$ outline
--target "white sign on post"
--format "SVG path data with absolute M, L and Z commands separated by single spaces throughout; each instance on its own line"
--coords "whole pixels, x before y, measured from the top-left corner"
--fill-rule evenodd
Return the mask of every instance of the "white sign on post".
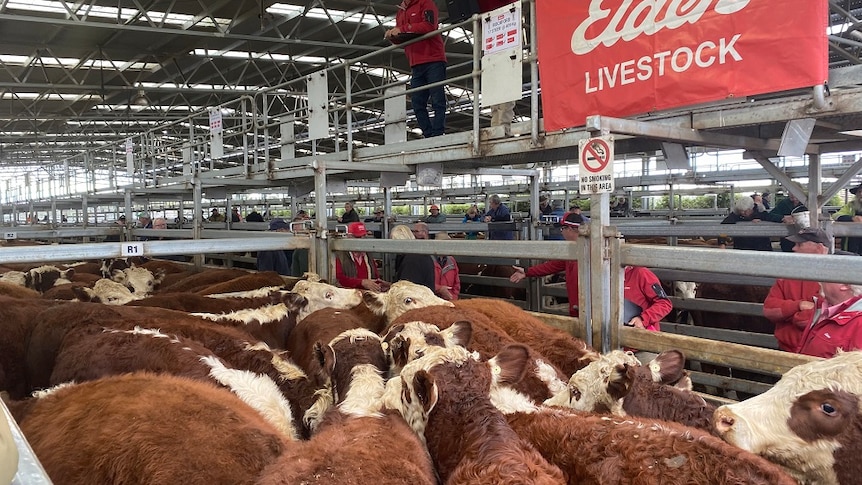
M 579 189 L 581 194 L 590 194 L 611 193 L 614 189 L 614 173 L 613 169 L 614 147 L 614 138 L 610 136 L 604 136 L 579 141 Z
M 17 234 L 16 232 L 12 232 L 6 231 L 8 232 L 4 232 L 4 239 L 10 240 L 11 239 L 17 239 Z
M 144 250 L 143 243 L 137 242 L 126 242 L 121 244 L 121 257 L 144 256 Z
M 520 3 L 509 5 L 497 9 L 484 16 L 482 45 L 485 56 L 493 53 L 513 48 L 520 49 L 521 45 L 521 12 Z

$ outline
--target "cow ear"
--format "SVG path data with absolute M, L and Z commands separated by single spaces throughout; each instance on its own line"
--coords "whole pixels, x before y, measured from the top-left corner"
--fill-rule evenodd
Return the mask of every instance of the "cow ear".
M 321 374 L 327 377 L 331 376 L 335 366 L 335 356 L 330 346 L 326 345 L 319 341 L 317 341 L 313 348 L 315 360 L 319 367 Z
M 452 336 L 453 341 L 460 346 L 467 347 L 471 340 L 472 336 L 472 324 L 468 321 L 459 321 L 452 324 L 445 332 L 449 332 Z
M 421 404 L 426 415 L 428 415 L 437 403 L 438 399 L 438 390 L 433 377 L 424 370 L 420 370 L 414 375 L 413 384 L 413 388 Z
M 68 268 L 62 273 L 62 277 L 67 279 L 71 277 L 75 274 L 75 269 L 73 268 Z
M 655 382 L 665 384 L 672 384 L 680 380 L 684 375 L 685 356 L 680 350 L 668 350 L 663 352 L 649 362 L 648 366 L 652 380 Z
M 607 387 L 608 393 L 612 399 L 617 400 L 622 398 L 627 395 L 632 385 L 637 368 L 624 363 L 616 365 L 608 378 Z
M 382 316 L 386 307 L 386 300 L 389 296 L 389 293 L 379 293 L 364 291 L 362 299 L 366 306 L 377 316 Z
M 164 268 L 158 268 L 153 274 L 154 278 L 153 282 L 154 286 L 159 285 L 163 280 L 166 274 L 166 272 Z
M 497 382 L 504 383 L 516 383 L 521 381 L 524 377 L 528 369 L 528 363 L 530 360 L 530 355 L 528 347 L 522 344 L 511 344 L 502 349 L 493 359 L 492 368 L 491 367 L 492 376 Z
M 277 291 L 273 293 L 274 298 L 278 300 L 279 303 L 284 303 L 290 312 L 296 312 L 308 304 L 308 300 L 300 294 L 290 292 L 284 293 Z
M 410 360 L 409 351 L 411 341 L 400 336 L 397 336 L 389 342 L 390 352 L 394 365 L 402 369 Z
M 405 328 L 405 324 L 399 323 L 388 328 L 384 334 L 383 339 L 385 341 L 392 338 L 399 333 Z
M 111 272 L 111 279 L 115 281 L 119 281 L 124 275 L 125 274 L 123 270 L 116 269 Z

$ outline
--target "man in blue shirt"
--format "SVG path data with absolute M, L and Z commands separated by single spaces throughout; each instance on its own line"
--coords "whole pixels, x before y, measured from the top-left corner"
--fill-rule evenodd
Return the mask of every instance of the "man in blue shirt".
M 499 195 L 495 195 L 490 196 L 488 204 L 489 208 L 485 214 L 484 222 L 489 223 L 500 223 L 504 222 L 511 223 L 511 215 L 509 210 L 501 201 Z M 492 230 L 493 225 L 489 227 L 487 239 L 492 240 L 514 240 L 514 231 L 510 229 L 504 230 Z

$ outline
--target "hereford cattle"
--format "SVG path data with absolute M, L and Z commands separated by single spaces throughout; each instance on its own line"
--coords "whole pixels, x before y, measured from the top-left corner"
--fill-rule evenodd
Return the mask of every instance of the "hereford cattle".
M 78 300 L 82 302 L 102 303 L 108 305 L 124 305 L 138 299 L 144 298 L 146 294 L 135 294 L 124 284 L 108 279 L 102 278 L 96 282 L 92 288 L 81 286 L 73 285 L 69 288 Z
M 458 321 L 441 331 L 436 325 L 420 322 L 411 322 L 393 325 L 384 337 L 393 362 L 393 373 L 399 371 L 406 363 L 422 356 L 432 347 L 444 347 L 448 348 L 458 345 L 474 350 L 470 343 L 473 337 L 473 326 L 470 321 Z M 510 349 L 521 348 L 527 353 L 529 362 L 517 379 L 510 379 L 506 384 L 510 390 L 536 402 L 540 403 L 566 390 L 566 376 L 558 369 L 545 361 L 543 357 L 527 347 L 513 341 L 497 349 L 490 361 L 495 366 L 495 360 L 501 357 L 496 354 L 512 356 L 517 354 L 513 351 L 504 354 L 500 352 L 508 346 Z M 453 310 L 447 307 L 428 307 L 429 310 L 434 309 Z M 419 310 L 406 312 L 401 318 Z M 489 332 L 480 327 L 480 332 Z
M 295 327 L 298 312 L 308 304 L 307 300 L 298 294 L 287 292 L 279 292 L 274 294 L 270 300 L 275 302 L 261 306 L 255 306 L 220 314 L 197 312 L 191 314 L 220 324 L 242 328 L 257 339 L 262 341 L 274 348 L 285 348 L 288 337 Z
M 12 283 L 43 293 L 55 285 L 67 284 L 71 283 L 69 278 L 74 274 L 75 270 L 71 268 L 62 271 L 58 267 L 50 265 L 44 265 L 25 271 L 9 271 L 0 275 L 0 281 Z
M 264 471 L 258 483 L 262 485 L 290 484 L 339 483 L 410 485 L 414 484 L 429 485 L 438 483 L 431 461 L 423 444 L 400 415 L 391 411 L 383 412 L 382 401 L 387 364 L 378 336 L 366 330 L 351 330 L 338 336 L 327 345 L 318 347 L 318 358 L 322 362 L 321 368 L 331 380 L 333 392 L 337 395 L 336 406 L 328 411 L 320 427 L 308 442 L 291 443 L 280 457 Z
M 715 408 L 695 393 L 671 386 L 683 378 L 685 357 L 678 351 L 665 351 L 644 367 L 631 352 L 616 350 L 604 355 L 597 361 L 592 363 L 572 376 L 565 391 L 546 401 L 545 404 L 569 407 L 577 410 L 602 413 L 607 412 L 619 416 L 634 416 L 671 421 L 712 432 L 711 417 Z
M 105 327 L 130 330 L 136 326 L 158 329 L 167 334 L 177 335 L 195 340 L 236 369 L 247 370 L 257 374 L 265 374 L 273 380 L 290 403 L 293 417 L 304 417 L 309 410 L 327 406 L 326 402 L 317 402 L 324 397 L 317 393 L 318 389 L 303 371 L 287 359 L 283 352 L 275 352 L 263 343 L 256 343 L 252 336 L 240 329 L 215 325 L 184 313 L 156 308 L 112 306 L 75 302 L 62 304 L 62 311 L 50 308 L 37 314 L 26 352 L 26 368 L 28 381 L 32 388 L 46 388 L 60 348 L 65 345 L 67 336 L 77 337 L 83 333 L 98 333 Z M 303 427 L 298 431 L 304 436 L 308 436 L 308 430 L 303 420 Z
M 399 376 L 388 381 L 384 398 L 387 407 L 398 410 L 418 435 L 425 441 L 442 483 L 451 484 L 563 484 L 565 480 L 560 470 L 546 461 L 530 444 L 518 437 L 505 420 L 505 416 L 490 403 L 490 389 L 493 376 L 503 378 L 521 375 L 528 364 L 528 354 L 521 349 L 515 349 L 516 358 L 501 358 L 499 365 L 493 366 L 479 361 L 478 356 L 461 347 L 432 349 L 423 357 L 407 364 Z
M 862 395 L 862 351 L 839 353 L 831 359 L 815 361 L 795 367 L 784 374 L 778 383 L 769 391 L 741 402 L 719 407 L 714 416 L 715 426 L 722 438 L 743 449 L 760 455 L 782 466 L 802 483 L 847 485 L 859 483 L 862 467 L 859 457 L 862 452 L 862 423 L 859 400 Z
M 282 276 L 273 271 L 266 271 L 247 274 L 230 280 L 210 285 L 195 292 L 201 295 L 206 295 L 255 290 L 260 288 L 276 286 L 280 286 L 284 284 Z
M 623 418 L 580 413 L 560 408 L 541 408 L 507 415 L 508 423 L 520 437 L 533 445 L 548 461 L 561 469 L 570 485 L 641 484 L 685 485 L 690 484 L 730 485 L 744 484 L 775 485 L 796 485 L 795 481 L 776 466 L 757 456 L 739 449 L 701 431 L 674 423 L 640 418 Z
M 152 259 L 137 265 L 140 267 L 146 268 L 155 274 L 160 270 L 164 275 L 173 274 L 184 273 L 188 270 L 189 266 L 166 260 Z
M 517 343 L 514 339 L 483 314 L 471 309 L 461 309 L 448 306 L 431 306 L 408 311 L 392 321 L 390 328 L 397 325 L 414 321 L 419 321 L 433 325 L 440 329 L 445 330 L 457 322 L 462 321 L 470 322 L 471 327 L 470 340 L 466 346 L 469 350 L 477 352 L 483 360 L 488 360 L 501 351 L 506 346 Z
M 7 391 L 13 399 L 22 399 L 28 395 L 32 389 L 27 377 L 26 366 L 27 347 L 33 331 L 39 321 L 36 317 L 47 306 L 52 306 L 52 303 L 37 299 L 17 299 L 4 296 L 0 296 L 0 390 Z
M 249 484 L 285 450 L 286 439 L 254 411 L 230 392 L 207 383 L 166 375 L 134 373 L 64 387 L 32 400 L 16 417 L 34 452 L 55 484 L 112 483 L 139 483 L 173 485 L 179 483 L 220 483 Z
M 27 298 L 39 298 L 40 294 L 38 291 L 24 287 L 16 283 L 0 280 L 0 295 L 7 297 L 24 299 Z
M 468 299 L 455 302 L 456 309 L 470 309 L 475 310 L 485 315 L 498 326 L 515 340 L 528 346 L 537 352 L 562 371 L 565 375 L 570 376 L 574 373 L 599 357 L 599 353 L 588 346 L 584 341 L 573 336 L 562 330 L 552 327 L 521 309 L 509 303 L 490 299 Z
M 145 371 L 168 374 L 221 384 L 232 391 L 251 407 L 259 412 L 272 425 L 286 436 L 296 439 L 298 435 L 294 427 L 290 406 L 275 383 L 267 376 L 229 368 L 208 349 L 190 339 L 165 334 L 156 330 L 136 327 L 131 330 L 104 329 L 98 333 L 86 333 L 76 338 L 67 338 L 59 352 L 51 378 L 52 386 L 72 381 L 81 382 L 118 374 Z
M 154 289 L 161 281 L 165 274 L 159 272 L 156 274 L 145 268 L 135 267 L 131 267 L 121 270 L 114 270 L 111 276 L 111 279 L 122 284 L 138 297 L 144 297 L 152 293 Z
M 715 407 L 696 394 L 673 386 L 684 378 L 685 359 L 681 352 L 673 350 L 663 352 L 646 366 L 641 366 L 640 361 L 630 353 L 617 350 L 603 356 L 572 376 L 566 391 L 547 401 L 546 404 L 568 407 L 581 411 L 606 412 L 619 416 L 634 416 L 671 421 L 712 432 L 712 417 Z
M 319 343 L 325 345 L 344 332 L 363 327 L 361 320 L 348 311 L 331 308 L 324 308 L 313 313 L 296 324 L 288 337 L 284 346 L 293 361 L 308 374 L 313 377 L 320 371 L 318 363 L 315 345 Z
M 392 284 L 389 290 L 384 293 L 364 292 L 364 300 L 367 305 L 375 314 L 385 316 L 386 322 L 392 322 L 404 313 L 412 309 L 428 307 L 433 305 L 454 306 L 452 302 L 444 300 L 436 296 L 430 288 L 403 280 Z
M 197 273 L 193 273 L 168 286 L 164 285 L 160 285 L 160 292 L 164 293 L 181 292 L 194 292 L 212 285 L 226 281 L 249 274 L 246 270 L 231 268 L 225 269 L 209 269 Z

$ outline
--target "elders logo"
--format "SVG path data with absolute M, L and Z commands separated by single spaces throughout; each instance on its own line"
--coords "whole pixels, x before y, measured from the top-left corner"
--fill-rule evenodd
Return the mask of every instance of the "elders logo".
M 623 117 L 719 100 L 819 85 L 827 79 L 828 55 L 826 33 L 828 0 L 543 0 L 536 3 L 539 65 L 545 129 L 554 130 L 582 125 L 589 115 Z
M 652 35 L 666 28 L 670 30 L 676 29 L 686 24 L 695 24 L 708 10 L 714 0 L 665 0 L 643 1 L 633 6 L 634 0 L 624 0 L 616 12 L 602 7 L 603 0 L 592 0 L 588 10 L 589 16 L 575 30 L 571 39 L 572 52 L 579 55 L 588 53 L 602 43 L 607 47 L 613 46 L 618 40 L 631 41 L 643 34 Z M 749 4 L 751 0 L 717 0 L 714 9 L 717 14 L 728 15 L 739 12 Z M 591 39 L 586 39 L 587 32 L 594 26 L 599 27 L 608 19 L 601 34 Z

